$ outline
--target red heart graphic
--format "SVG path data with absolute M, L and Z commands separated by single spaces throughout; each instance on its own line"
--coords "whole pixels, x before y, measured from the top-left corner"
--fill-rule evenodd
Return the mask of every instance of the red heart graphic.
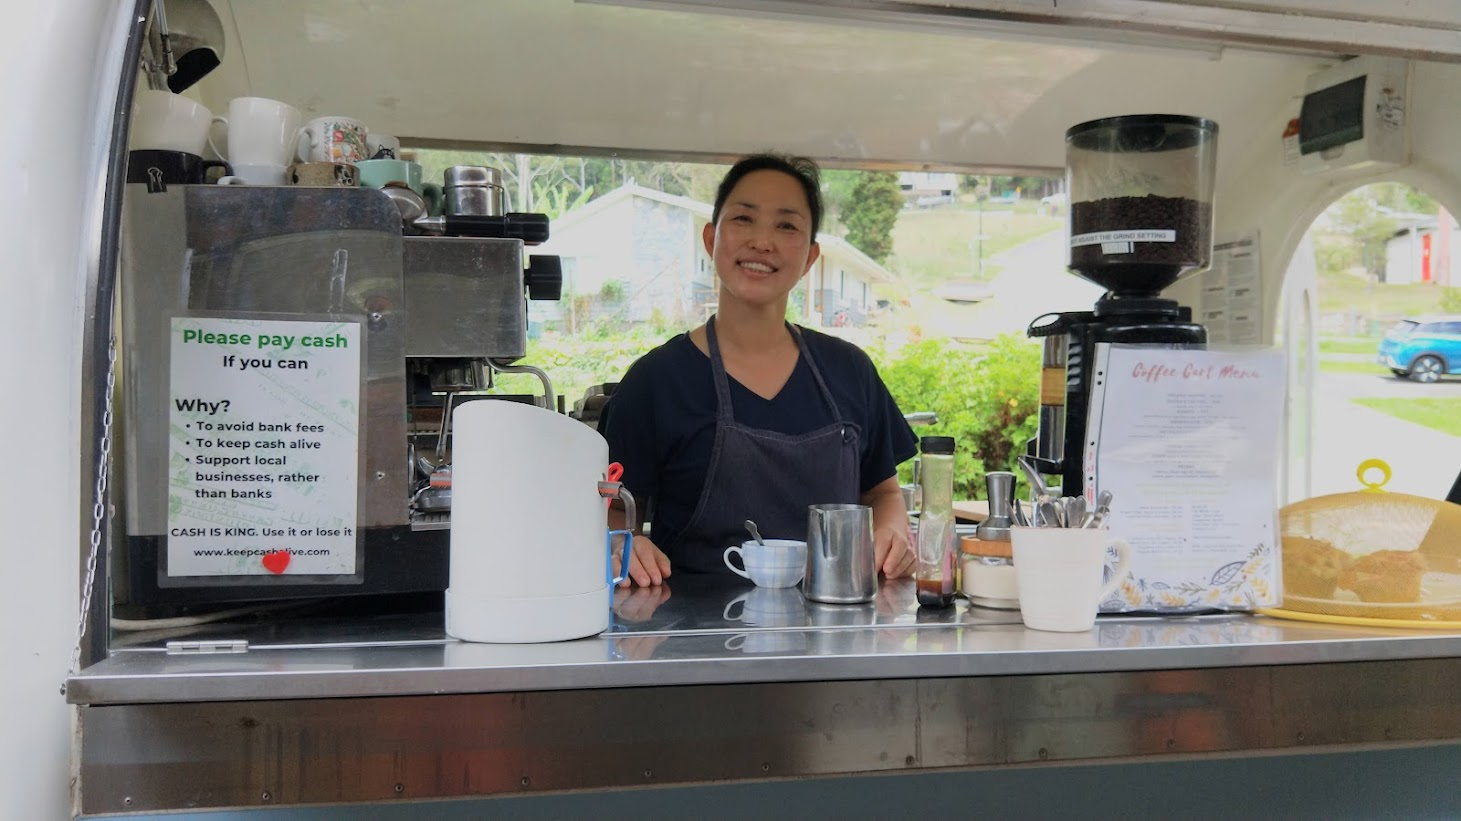
M 291 558 L 290 553 L 286 550 L 277 550 L 272 552 L 267 553 L 262 556 L 262 563 L 266 569 L 275 574 L 282 574 L 289 565 Z

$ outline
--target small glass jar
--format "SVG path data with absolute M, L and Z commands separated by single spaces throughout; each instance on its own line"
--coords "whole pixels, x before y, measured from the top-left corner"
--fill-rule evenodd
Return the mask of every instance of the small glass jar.
M 1012 555 L 1012 543 L 1007 540 L 984 540 L 973 537 L 963 537 L 960 542 L 961 558 L 961 592 L 972 605 L 992 609 L 1019 610 L 1018 589 Z

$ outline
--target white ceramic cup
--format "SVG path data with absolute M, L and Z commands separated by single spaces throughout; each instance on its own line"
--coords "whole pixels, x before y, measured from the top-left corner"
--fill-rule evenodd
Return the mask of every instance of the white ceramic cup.
M 246 164 L 242 165 L 231 165 L 234 174 L 219 179 L 218 184 L 239 185 L 283 185 L 287 183 L 288 166 L 265 164 Z
M 728 621 L 739 621 L 762 627 L 785 627 L 806 625 L 808 618 L 805 599 L 796 587 L 758 587 L 737 597 L 729 602 L 724 609 L 722 617 Z
M 133 150 L 162 150 L 183 152 L 200 156 L 204 156 L 212 114 L 206 107 L 186 97 L 160 90 L 140 90 L 136 94 L 129 146 Z
M 1011 534 L 1021 616 L 1025 625 L 1033 629 L 1061 632 L 1081 632 L 1093 629 L 1100 601 L 1117 588 L 1130 566 L 1132 555 L 1130 545 L 1101 528 L 1012 527 Z M 1102 583 L 1108 548 L 1114 548 L 1120 558 L 1108 581 Z
M 736 574 L 749 579 L 759 587 L 778 588 L 792 587 L 801 580 L 805 571 L 806 553 L 806 542 L 786 539 L 765 539 L 764 545 L 753 540 L 727 548 L 724 554 L 724 562 Z M 744 569 L 731 561 L 733 553 L 741 559 Z
M 355 164 L 368 158 L 366 127 L 360 121 L 345 117 L 329 116 L 310 120 L 300 131 L 296 148 L 297 158 L 303 162 L 327 162 Z
M 236 169 L 241 166 L 279 166 L 281 170 L 291 162 L 299 140 L 302 116 L 298 109 L 280 101 L 258 97 L 239 97 L 230 101 L 227 115 L 214 116 L 211 121 L 225 126 L 226 152 L 209 136 L 209 146 Z
M 757 631 L 736 634 L 725 640 L 724 646 L 727 650 L 753 654 L 799 652 L 805 651 L 808 641 L 807 635 L 801 631 Z
M 401 159 L 401 149 L 400 140 L 395 136 L 371 132 L 367 136 L 367 159 L 377 158 L 381 153 L 383 149 L 389 152 L 389 156 L 381 156 L 382 159 Z

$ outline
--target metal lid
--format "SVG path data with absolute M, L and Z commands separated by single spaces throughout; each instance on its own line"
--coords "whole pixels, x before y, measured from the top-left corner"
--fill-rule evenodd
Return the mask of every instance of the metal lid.
M 491 186 L 502 187 L 502 181 L 501 172 L 497 169 L 484 166 L 451 166 L 444 171 L 444 187 L 478 187 Z
M 1148 114 L 1115 116 L 1081 123 L 1068 129 L 1065 136 L 1067 142 L 1085 150 L 1121 153 L 1135 152 L 1139 153 L 1168 151 L 1189 148 L 1201 142 L 1213 140 L 1219 130 L 1216 121 L 1194 116 L 1168 114 Z
M 938 454 L 951 455 L 955 453 L 955 438 L 946 436 L 925 436 L 920 439 L 920 450 L 926 454 Z

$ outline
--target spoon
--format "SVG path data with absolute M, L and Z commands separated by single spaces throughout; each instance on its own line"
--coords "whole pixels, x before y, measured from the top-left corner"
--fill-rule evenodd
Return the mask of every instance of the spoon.
M 1043 494 L 1048 494 L 1048 489 L 1045 480 L 1028 456 L 1020 456 L 1017 461 L 1023 471 L 1030 486 L 1032 495 L 1037 497 Z
M 761 536 L 754 521 L 747 519 L 744 524 L 746 528 L 750 533 L 758 544 L 764 547 L 765 545 L 764 541 Z
M 1064 499 L 1064 520 L 1067 527 L 1081 527 L 1086 514 L 1086 504 L 1084 496 L 1075 496 Z
M 1082 522 L 1081 527 L 1100 528 L 1110 513 L 1110 503 L 1112 499 L 1111 491 L 1102 491 L 1098 497 L 1097 508 L 1087 515 L 1086 520 Z
M 1047 527 L 1066 527 L 1061 515 L 1062 508 L 1054 501 L 1047 497 L 1038 503 L 1038 510 L 1040 526 Z

